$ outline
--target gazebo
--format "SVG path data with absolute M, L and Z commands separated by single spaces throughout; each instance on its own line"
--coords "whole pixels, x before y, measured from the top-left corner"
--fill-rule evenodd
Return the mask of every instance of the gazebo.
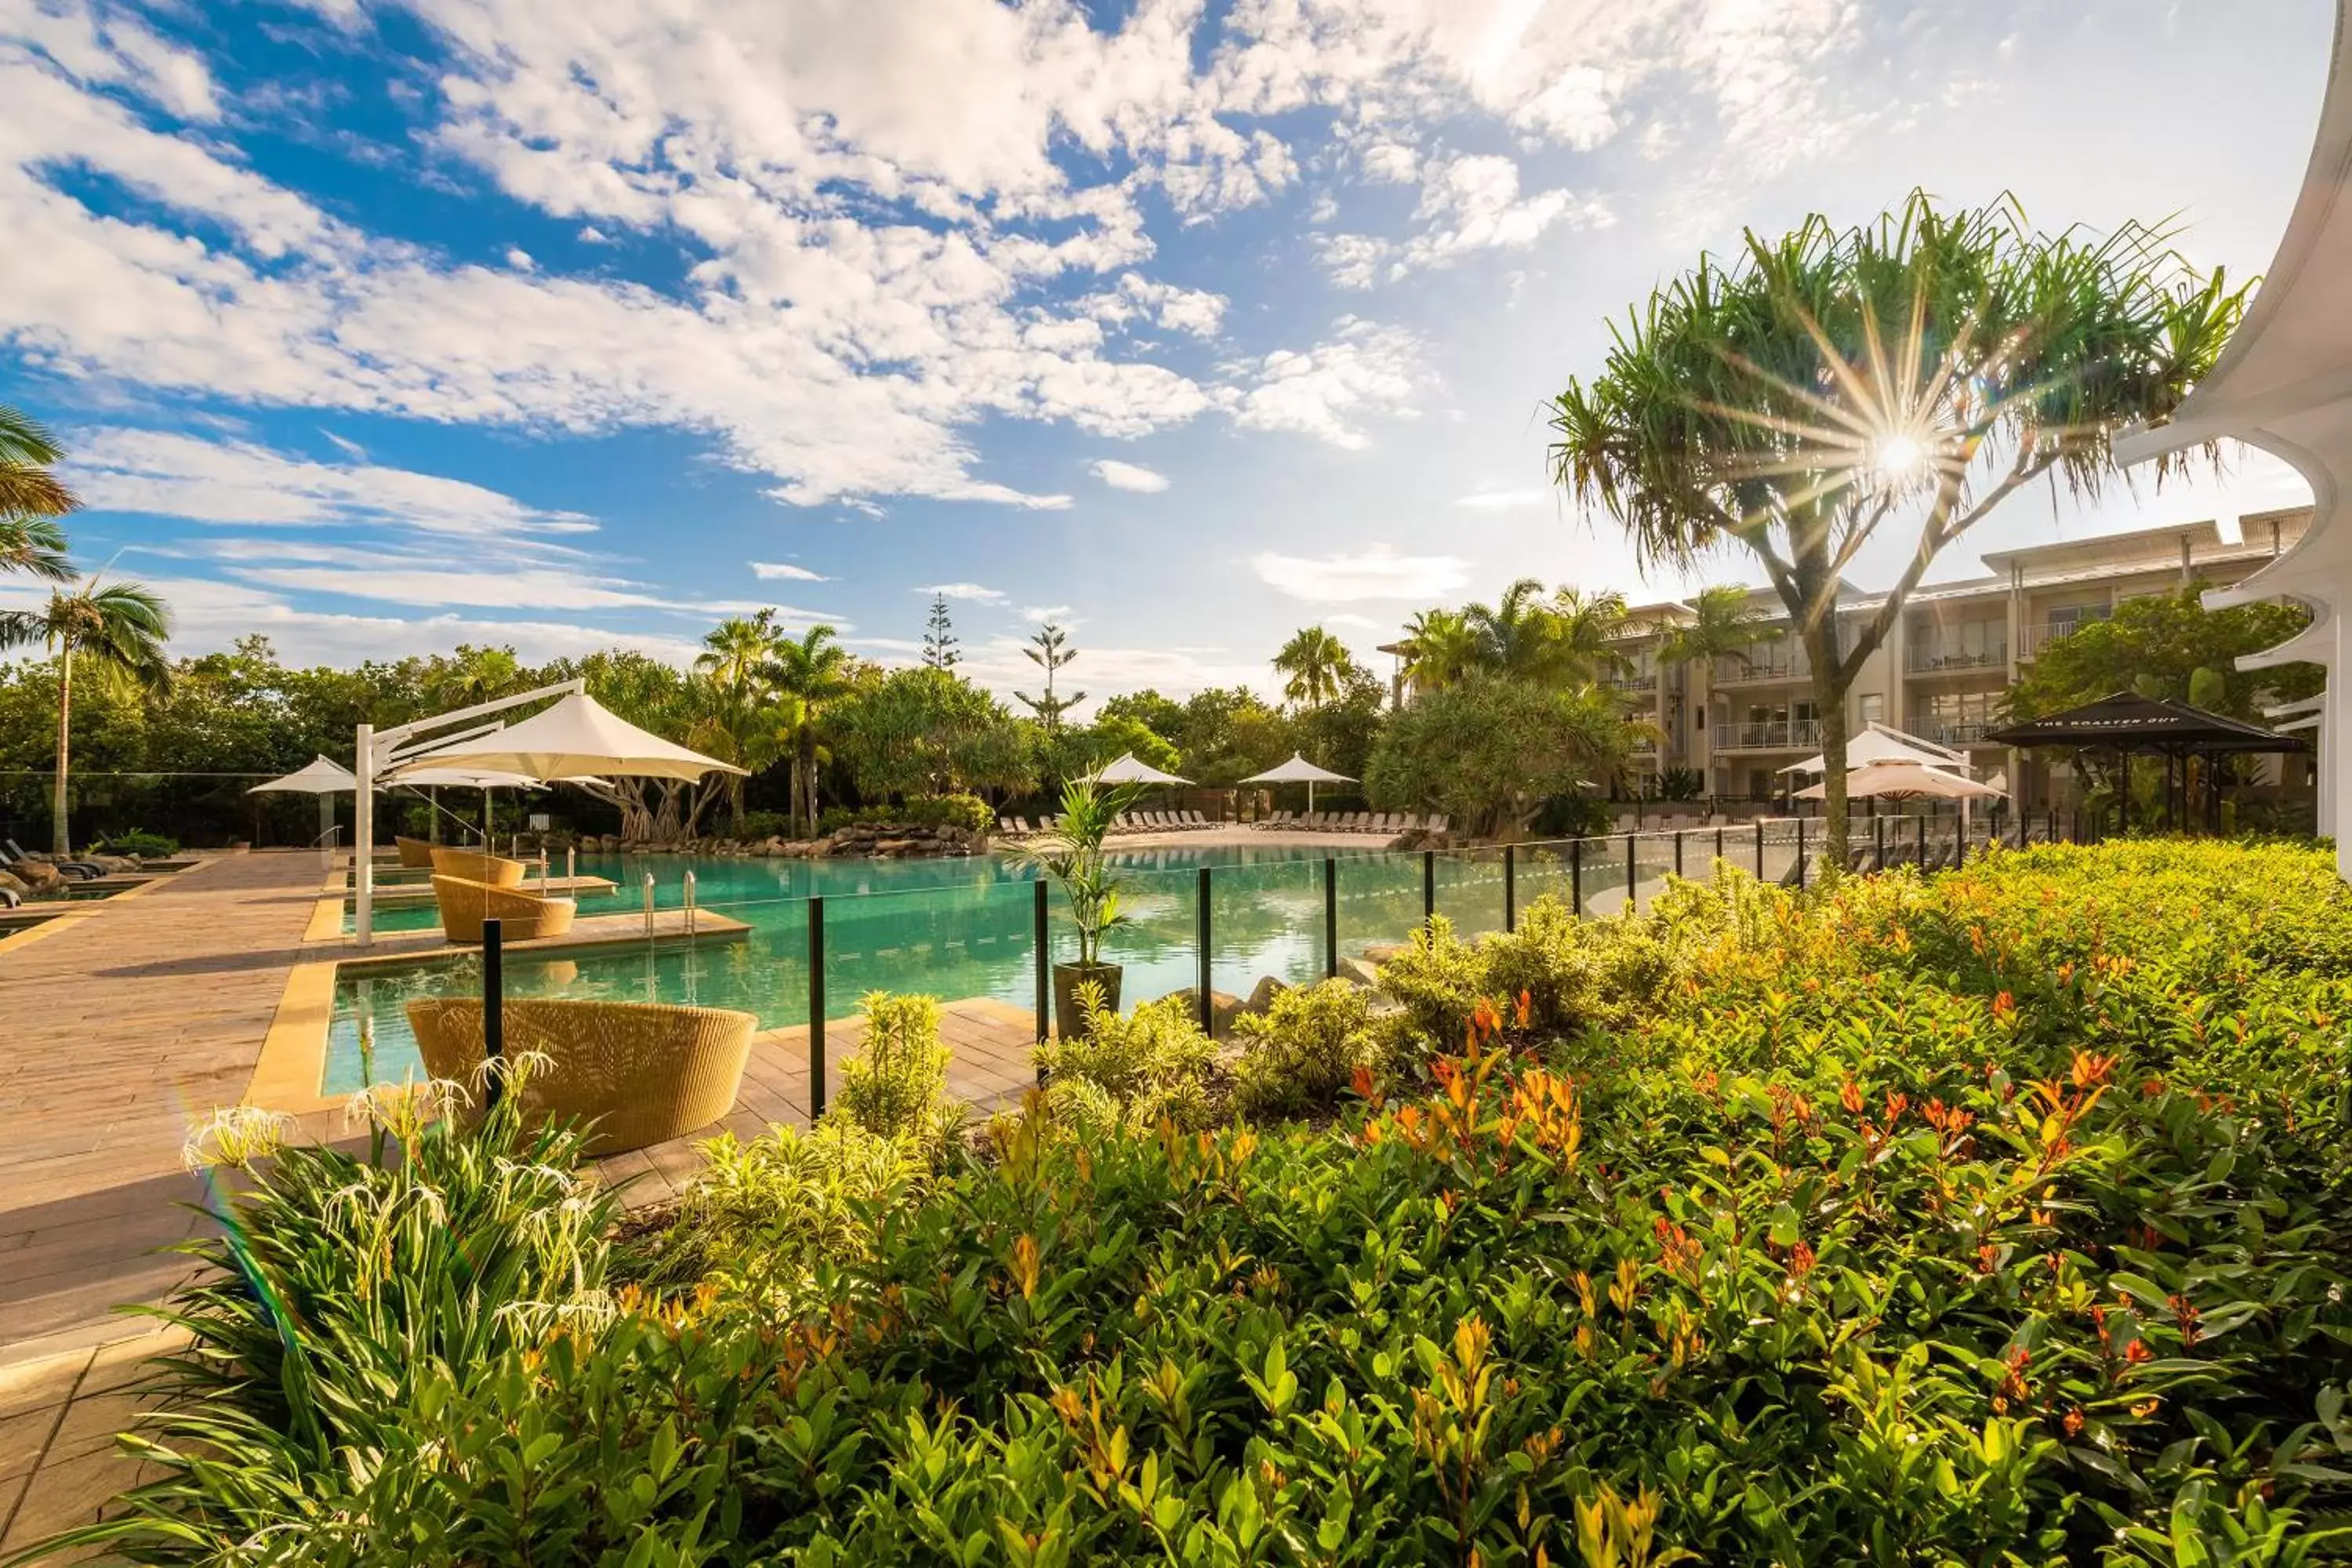
M 2176 773 L 2182 807 L 2187 807 L 2187 759 L 2252 752 L 2301 752 L 2310 748 L 2299 736 L 2280 734 L 2252 724 L 2192 706 L 2123 691 L 2071 710 L 2015 724 L 1986 734 L 1986 741 L 2023 749 L 2052 747 L 2114 752 L 2127 787 L 2131 756 L 2158 755 L 2166 759 L 2166 826 L 2175 825 Z M 2219 795 L 2209 770 L 2206 805 L 2209 827 L 2218 811 Z M 2118 805 L 2127 814 L 2127 797 Z

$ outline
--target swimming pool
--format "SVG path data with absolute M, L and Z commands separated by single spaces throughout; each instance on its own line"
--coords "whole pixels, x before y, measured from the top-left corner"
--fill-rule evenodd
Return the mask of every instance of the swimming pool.
M 642 907 L 644 878 L 653 876 L 657 907 L 677 907 L 687 870 L 695 871 L 698 906 L 747 923 L 743 940 L 688 944 L 672 937 L 552 960 L 509 955 L 504 970 L 507 994 L 697 1004 L 749 1010 L 768 1028 L 805 1023 L 809 1005 L 808 898 L 825 900 L 825 1016 L 850 1016 L 867 990 L 926 993 L 946 1001 L 987 996 L 1026 1007 L 1034 1001 L 1034 867 L 1012 855 L 917 860 L 698 859 L 677 856 L 582 856 L 578 872 L 614 879 L 616 892 L 582 902 L 583 913 L 626 912 Z M 1104 957 L 1124 966 L 1122 1004 L 1129 1006 L 1196 984 L 1200 873 L 1208 870 L 1212 987 L 1244 998 L 1265 975 L 1294 984 L 1320 979 L 1325 966 L 1324 860 L 1333 861 L 1339 953 L 1403 939 L 1423 918 L 1425 874 L 1435 909 L 1465 934 L 1503 929 L 1506 905 L 1502 851 L 1486 848 L 1423 856 L 1373 847 L 1225 844 L 1117 851 L 1126 922 L 1105 937 Z M 321 1092 L 343 1094 L 363 1084 L 362 1024 L 375 1079 L 394 1082 L 422 1070 L 404 1004 L 422 995 L 479 994 L 478 959 L 408 969 L 373 969 L 339 975 Z M 1513 893 L 1520 910 L 1546 894 L 1578 895 L 1588 912 L 1621 908 L 1629 879 L 1644 904 L 1687 859 L 1690 875 L 1703 877 L 1724 835 L 1698 831 L 1518 847 Z M 1753 837 L 1757 872 L 1782 878 L 1799 854 L 1790 824 Z M 1049 953 L 1063 962 L 1076 955 L 1065 902 L 1057 890 L 1049 896 Z M 430 907 L 379 913 L 386 930 L 432 925 Z M 1737 832 L 1726 851 L 1747 866 L 1748 835 Z

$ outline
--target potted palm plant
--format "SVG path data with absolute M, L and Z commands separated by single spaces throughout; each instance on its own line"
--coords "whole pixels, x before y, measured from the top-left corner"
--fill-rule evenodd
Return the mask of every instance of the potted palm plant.
M 1056 1033 L 1065 1039 L 1088 1032 L 1088 1014 L 1077 996 L 1080 986 L 1090 984 L 1101 989 L 1101 1006 L 1115 1014 L 1119 1005 L 1121 966 L 1101 961 L 1102 937 L 1126 920 L 1119 908 L 1118 883 L 1105 853 L 1105 841 L 1119 816 L 1130 807 L 1139 792 L 1132 786 L 1104 788 L 1087 779 L 1066 782 L 1061 797 L 1061 818 L 1053 830 L 1030 845 L 1026 854 L 1066 895 L 1077 941 L 1076 962 L 1053 965 L 1054 1010 Z

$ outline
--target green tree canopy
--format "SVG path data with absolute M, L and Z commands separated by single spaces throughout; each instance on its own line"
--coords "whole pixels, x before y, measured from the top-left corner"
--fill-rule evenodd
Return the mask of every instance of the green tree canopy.
M 1372 749 L 1364 774 L 1370 798 L 1378 808 L 1444 812 L 1457 827 L 1480 836 L 1522 835 L 1549 800 L 1579 793 L 1624 767 L 1637 732 L 1601 688 L 1565 689 L 1479 671 L 1437 691 L 1423 693 L 1393 716 Z
M 2206 585 L 2199 582 L 2173 593 L 2133 597 L 2117 605 L 2110 619 L 2079 625 L 2068 637 L 2046 643 L 2007 693 L 2006 705 L 2011 719 L 2026 720 L 2068 710 L 2126 689 L 2165 700 L 2183 701 L 2259 724 L 2263 704 L 2314 696 L 2324 685 L 2325 670 L 2315 664 L 2294 663 L 2252 671 L 2237 670 L 2236 658 L 2276 646 L 2304 628 L 2310 615 L 2296 605 L 2264 602 L 2209 612 L 2201 603 Z

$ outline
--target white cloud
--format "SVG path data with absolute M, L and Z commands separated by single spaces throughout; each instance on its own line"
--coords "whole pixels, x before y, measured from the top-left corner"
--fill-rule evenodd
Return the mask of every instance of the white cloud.
M 1042 625 L 1050 622 L 1061 622 L 1068 625 L 1073 607 L 1066 605 L 1051 606 L 1030 606 L 1024 609 L 1022 613 L 1024 619 L 1033 624 Z
M 519 247 L 509 247 L 505 254 L 505 258 L 509 266 L 519 271 L 530 272 L 537 270 L 537 264 L 530 255 Z
M 1171 482 L 1167 476 L 1149 468 L 1115 459 L 1099 459 L 1089 465 L 1090 470 L 1106 484 L 1114 489 L 1141 493 L 1160 493 L 1168 489 Z
M 1468 581 L 1470 562 L 1452 555 L 1402 556 L 1378 543 L 1360 553 L 1312 558 L 1262 552 L 1250 561 L 1260 579 L 1290 597 L 1315 603 L 1341 603 L 1378 599 L 1436 600 L 1460 588 Z
M 175 432 L 111 426 L 81 433 L 73 441 L 66 474 L 92 508 L 181 517 L 213 523 L 289 525 L 363 525 L 432 534 L 476 537 L 566 534 L 593 531 L 596 522 L 580 513 L 533 507 L 508 495 L 468 482 L 359 461 L 336 464 L 317 462 L 244 441 L 212 441 Z M 357 446 L 329 436 L 337 447 L 363 458 Z
M 1528 509 L 1554 502 L 1557 499 L 1556 492 L 1545 488 L 1482 489 L 1456 498 L 1453 505 L 1466 510 L 1494 511 Z
M 828 577 L 793 563 L 753 561 L 749 563 L 756 578 L 765 581 L 779 580 L 818 582 L 831 581 Z
M 1320 617 L 1320 623 L 1327 626 L 1342 626 L 1359 629 L 1375 629 L 1384 624 L 1371 617 L 1350 612 L 1328 614 Z
M 1432 383 L 1420 340 L 1405 330 L 1343 316 L 1334 337 L 1308 351 L 1278 351 L 1241 367 L 1237 378 L 1249 384 L 1244 391 L 1228 392 L 1227 403 L 1236 422 L 1247 428 L 1309 434 L 1347 449 L 1361 449 L 1371 443 L 1360 426 L 1365 416 L 1412 418 Z
M 1328 237 L 1320 247 L 1322 258 L 1334 281 L 1343 287 L 1366 288 L 1384 279 L 1393 282 L 1419 269 L 1449 266 L 1467 254 L 1492 249 L 1526 249 L 1554 226 L 1603 227 L 1614 221 L 1609 207 L 1598 199 L 1580 198 L 1566 189 L 1554 189 L 1522 197 L 1518 163 L 1506 155 L 1475 154 L 1433 163 L 1425 169 L 1421 200 L 1414 216 L 1424 226 L 1402 243 L 1353 234 Z
M 1007 596 L 1003 591 L 969 582 L 952 582 L 921 586 L 912 590 L 917 593 L 956 600 L 989 604 L 1003 604 Z

